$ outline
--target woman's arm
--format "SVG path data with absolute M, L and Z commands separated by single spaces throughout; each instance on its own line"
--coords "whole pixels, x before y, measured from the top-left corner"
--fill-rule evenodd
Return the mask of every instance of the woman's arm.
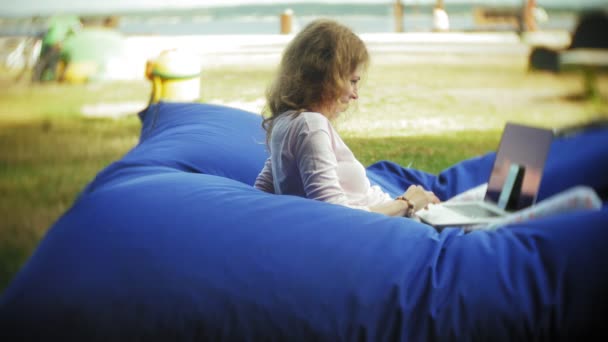
M 271 163 L 271 158 L 269 157 L 266 161 L 262 170 L 259 175 L 258 175 L 254 184 L 254 187 L 260 190 L 270 193 L 275 193 L 273 178 Z
M 358 205 L 350 201 L 341 185 L 337 170 L 337 159 L 332 147 L 330 132 L 323 130 L 314 130 L 300 135 L 296 147 L 297 165 L 307 198 L 333 203 L 384 214 L 391 216 L 411 216 L 415 211 L 424 207 L 428 204 L 439 201 L 432 192 L 426 191 L 420 186 L 412 186 L 401 196 L 394 200 L 375 205 Z
M 370 211 L 376 212 L 391 216 L 403 216 L 412 217 L 416 211 L 426 207 L 429 203 L 439 203 L 439 199 L 431 191 L 427 191 L 419 185 L 411 185 L 403 195 L 396 198 L 395 200 L 379 206 L 370 207 Z
M 381 205 L 370 207 L 369 208 L 370 211 L 383 214 L 390 216 L 410 216 L 412 206 L 408 201 L 396 199 L 389 202 Z
M 337 170 L 338 164 L 337 158 L 333 149 L 330 135 L 331 133 L 324 129 L 317 129 L 310 131 L 302 131 L 303 133 L 298 135 L 294 150 L 297 168 L 302 185 L 307 198 L 362 209 L 368 209 L 361 206 L 352 205 L 346 195 L 344 190 L 341 185 Z

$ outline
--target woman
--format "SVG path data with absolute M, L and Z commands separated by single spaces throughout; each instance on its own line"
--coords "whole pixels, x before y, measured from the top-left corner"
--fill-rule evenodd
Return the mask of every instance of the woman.
M 296 195 L 308 198 L 394 216 L 412 216 L 414 212 L 430 203 L 439 201 L 435 195 L 419 186 L 413 186 L 395 200 L 376 186 L 371 186 L 363 165 L 357 160 L 332 126 L 331 121 L 348 108 L 349 103 L 358 98 L 358 83 L 369 62 L 368 52 L 363 41 L 348 28 L 332 20 L 316 20 L 305 27 L 290 43 L 285 50 L 276 78 L 267 91 L 267 111 L 269 115 L 264 120 L 263 125 L 267 133 L 267 143 L 271 154 L 255 182 L 255 187 L 269 193 Z

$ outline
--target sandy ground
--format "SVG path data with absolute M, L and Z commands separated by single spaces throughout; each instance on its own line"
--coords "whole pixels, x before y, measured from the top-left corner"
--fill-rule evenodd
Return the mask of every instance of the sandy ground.
M 560 48 L 567 46 L 570 42 L 570 34 L 563 31 L 529 33 L 521 37 L 512 32 L 498 32 L 462 33 L 458 32 L 442 33 L 387 33 L 361 34 L 362 39 L 366 42 L 375 63 L 470 63 L 479 62 L 480 59 L 499 62 L 505 58 L 520 58 L 529 54 L 531 47 L 538 45 Z M 135 70 L 147 60 L 156 56 L 163 50 L 178 49 L 189 51 L 200 56 L 203 68 L 210 68 L 229 65 L 272 65 L 278 63 L 281 53 L 293 35 L 256 35 L 210 36 L 134 36 L 126 38 L 127 53 L 125 63 L 131 66 L 125 70 Z M 125 71 L 133 77 L 141 77 L 141 74 Z
M 501 62 L 501 59 L 526 56 L 533 46 L 541 45 L 561 49 L 570 43 L 570 34 L 565 31 L 549 31 L 545 32 L 528 33 L 520 37 L 515 32 L 485 32 L 467 33 L 459 32 L 437 33 L 373 33 L 360 35 L 368 47 L 375 63 L 465 63 L 489 61 Z M 283 50 L 294 35 L 201 35 L 179 36 L 126 36 L 124 53 L 118 54 L 109 67 L 108 74 L 115 79 L 142 79 L 146 61 L 158 56 L 160 52 L 170 49 L 180 49 L 200 56 L 203 69 L 231 65 L 272 65 L 277 63 Z M 0 59 L 5 60 L 20 38 L 0 37 Z
M 444 64 L 499 64 L 525 60 L 533 46 L 542 45 L 560 49 L 570 44 L 570 34 L 564 31 L 530 33 L 520 36 L 512 32 L 490 32 L 468 33 L 455 32 L 445 33 L 377 33 L 360 35 L 368 47 L 374 64 L 427 64 L 431 63 Z M 120 61 L 111 64 L 114 69 L 111 73 L 116 79 L 143 79 L 145 61 L 156 58 L 163 50 L 178 49 L 200 56 L 202 70 L 231 66 L 272 66 L 278 63 L 283 50 L 294 35 L 206 35 L 204 36 L 130 36 L 125 38 L 126 52 Z M 103 116 L 110 112 L 119 117 L 133 112 L 133 108 L 140 108 L 146 102 L 92 105 L 82 109 L 84 116 Z M 256 112 L 263 106 L 263 99 L 251 102 L 215 102 Z

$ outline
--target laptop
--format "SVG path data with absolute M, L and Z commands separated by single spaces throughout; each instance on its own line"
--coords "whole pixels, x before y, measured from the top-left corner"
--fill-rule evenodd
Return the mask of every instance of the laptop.
M 554 135 L 552 130 L 528 126 L 508 122 L 504 128 L 483 200 L 477 201 L 449 201 L 438 204 L 430 204 L 427 209 L 421 209 L 415 214 L 420 220 L 437 228 L 443 228 L 449 226 L 466 226 L 490 223 L 512 212 L 518 211 L 533 205 L 536 201 L 545 163 Z

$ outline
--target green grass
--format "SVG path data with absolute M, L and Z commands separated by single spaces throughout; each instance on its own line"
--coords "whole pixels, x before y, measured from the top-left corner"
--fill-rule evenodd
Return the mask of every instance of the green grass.
M 436 174 L 447 167 L 465 159 L 495 150 L 498 142 L 500 131 L 463 131 L 449 133 L 439 136 L 420 136 L 375 138 L 357 137 L 351 137 L 343 139 L 353 152 L 365 166 L 381 160 L 387 160 L 395 162 L 403 166 L 417 169 Z
M 94 120 L 75 117 L 69 118 L 31 120 L 24 123 L 0 124 L 0 193 L 2 197 L 0 201 L 0 214 L 2 221 L 0 228 L 0 288 L 4 288 L 21 265 L 31 253 L 40 239 L 49 227 L 62 213 L 68 209 L 79 192 L 101 169 L 124 154 L 138 141 L 139 122 L 133 118 L 118 121 L 108 120 Z
M 371 67 L 363 84 L 358 105 L 341 116 L 336 127 L 364 166 L 380 160 L 391 160 L 403 165 L 434 173 L 464 159 L 494 150 L 505 121 L 510 120 L 552 127 L 559 127 L 606 115 L 606 92 L 599 99 L 585 100 L 575 96 L 583 89 L 578 75 L 559 75 L 526 72 L 524 64 L 520 62 L 503 65 L 466 65 L 384 64 Z M 140 126 L 138 119 L 133 115 L 119 119 L 89 119 L 80 115 L 83 105 L 131 101 L 140 102 L 144 108 L 151 87 L 144 81 L 90 84 L 82 86 L 70 85 L 37 85 L 15 84 L 0 74 L 0 148 L 0 290 L 4 288 L 31 254 L 46 231 L 71 205 L 80 191 L 101 169 L 122 156 L 137 143 Z M 271 67 L 204 70 L 200 91 L 205 102 L 246 105 L 255 111 L 273 71 Z M 600 79 L 600 89 L 605 91 L 608 81 L 603 75 Z

